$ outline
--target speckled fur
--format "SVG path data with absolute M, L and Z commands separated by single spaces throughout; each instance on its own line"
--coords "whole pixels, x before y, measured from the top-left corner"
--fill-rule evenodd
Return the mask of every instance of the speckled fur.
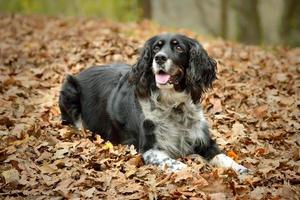
M 170 157 L 175 158 L 185 156 L 192 153 L 195 146 L 207 143 L 209 136 L 202 130 L 208 127 L 207 126 L 201 107 L 193 103 L 189 96 L 183 92 L 177 93 L 171 90 L 164 90 L 159 93 L 152 93 L 150 100 L 141 100 L 140 104 L 146 119 L 152 120 L 156 124 L 156 128 L 154 131 L 157 141 L 156 148 L 165 151 Z

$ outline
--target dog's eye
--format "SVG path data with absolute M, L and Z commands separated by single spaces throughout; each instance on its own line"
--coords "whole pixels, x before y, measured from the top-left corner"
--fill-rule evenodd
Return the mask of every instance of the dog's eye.
M 154 46 L 153 50 L 154 52 L 158 52 L 160 50 L 160 46 L 156 45 L 157 46 Z
M 175 48 L 177 52 L 182 53 L 184 52 L 184 50 L 181 46 L 177 45 Z

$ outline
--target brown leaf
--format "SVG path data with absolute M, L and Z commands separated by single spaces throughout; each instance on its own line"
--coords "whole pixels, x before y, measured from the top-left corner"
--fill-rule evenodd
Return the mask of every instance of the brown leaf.
M 67 198 L 69 198 L 70 194 L 70 192 L 71 188 L 69 187 L 74 181 L 73 179 L 69 178 L 65 178 L 65 179 L 58 183 L 58 184 L 54 190 L 54 191 L 58 191 L 61 195 Z
M 181 181 L 187 181 L 192 179 L 193 177 L 192 173 L 190 171 L 183 169 L 185 170 L 178 171 L 180 172 L 177 172 L 174 174 L 175 178 L 174 182 L 177 183 Z
M 37 162 L 49 159 L 50 158 L 54 155 L 53 154 L 46 151 L 42 153 L 35 161 Z
M 288 80 L 288 78 L 286 74 L 284 73 L 277 73 L 276 76 L 277 81 L 282 82 L 284 82 Z
M 245 135 L 244 134 L 244 129 L 245 131 L 244 125 L 238 122 L 235 122 L 232 127 L 233 137 L 237 137 Z
M 141 155 L 137 155 L 135 156 L 129 160 L 128 159 L 128 163 L 131 165 L 134 165 L 135 167 L 139 167 L 143 165 L 144 163 L 142 159 L 142 156 Z
M 55 153 L 53 157 L 53 159 L 57 159 L 62 158 L 66 156 L 65 154 L 69 153 L 69 147 L 65 147 L 67 148 L 59 149 L 55 152 Z
M 4 177 L 6 183 L 17 182 L 20 180 L 20 176 L 18 171 L 15 169 L 12 169 L 4 171 L 0 174 Z
M 83 192 L 82 193 L 83 196 L 87 198 L 92 198 L 94 193 L 96 190 L 96 188 L 94 187 L 91 188 Z
M 228 199 L 225 193 L 213 193 L 209 195 L 211 199 L 212 200 L 224 200 Z
M 126 194 L 131 194 L 137 192 L 139 192 L 141 189 L 142 191 L 142 189 L 141 185 L 140 185 L 136 183 L 127 184 L 129 183 L 125 183 L 118 185 L 116 188 L 116 189 L 119 193 Z
M 256 199 L 258 200 L 263 199 L 263 198 L 265 195 L 267 191 L 266 190 L 264 187 L 259 187 L 255 188 L 252 192 L 251 190 L 250 195 L 251 199 Z
M 267 114 L 268 109 L 268 105 L 263 105 L 261 106 L 256 108 L 253 112 L 254 112 L 254 116 L 258 118 L 264 118 Z
M 212 111 L 214 114 L 219 113 L 221 113 L 223 110 L 222 106 L 221 99 L 213 97 L 209 99 L 209 101 L 213 106 Z
M 14 121 L 10 120 L 8 117 L 4 116 L 5 117 L 0 118 L 0 125 L 4 125 L 8 128 L 14 126 Z
M 50 164 L 44 163 L 46 164 L 44 164 L 40 167 L 39 168 L 41 172 L 41 173 L 46 174 L 52 174 L 57 172 L 57 167 Z
M 299 147 L 297 148 L 293 151 L 293 157 L 294 161 L 299 161 L 300 159 L 300 148 Z

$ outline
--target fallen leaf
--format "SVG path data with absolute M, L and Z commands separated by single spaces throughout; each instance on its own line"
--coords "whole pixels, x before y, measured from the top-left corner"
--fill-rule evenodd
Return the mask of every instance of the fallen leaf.
M 185 170 L 179 170 L 181 171 L 177 172 L 174 174 L 175 178 L 174 182 L 177 183 L 181 181 L 188 181 L 192 179 L 193 177 L 192 173 L 190 171 L 183 169 Z
M 50 164 L 44 163 L 46 164 L 44 164 L 41 166 L 39 168 L 41 172 L 41 173 L 46 174 L 52 174 L 57 172 L 57 167 Z
M 214 114 L 219 113 L 221 113 L 223 110 L 221 102 L 221 100 L 217 98 L 210 98 L 210 102 L 213 106 L 212 111 Z
M 263 105 L 259 107 L 254 110 L 254 116 L 258 118 L 262 118 L 266 117 L 268 109 L 268 105 Z
M 224 194 L 226 193 L 213 193 L 209 195 L 211 200 L 224 200 L 228 199 L 226 195 Z
M 277 73 L 276 75 L 276 79 L 280 82 L 284 82 L 288 80 L 288 78 L 286 74 L 284 73 Z
M 109 142 L 107 142 L 104 144 L 103 149 L 108 150 L 113 150 L 113 144 L 112 143 L 108 141 Z
M 4 125 L 8 128 L 12 127 L 13 125 L 14 127 L 14 122 L 10 119 L 8 117 L 4 116 L 5 117 L 1 117 L 0 120 L 0 125 Z
M 94 193 L 96 190 L 96 188 L 94 187 L 91 188 L 83 192 L 82 195 L 87 198 L 92 198 Z
M 235 160 L 239 159 L 238 158 L 237 154 L 233 151 L 228 151 L 227 153 L 227 157 L 228 156 L 233 159 Z
M 59 159 L 65 157 L 68 152 L 69 152 L 69 148 L 67 146 L 66 148 L 60 149 L 58 149 L 55 153 L 53 157 L 53 159 Z
M 20 176 L 18 171 L 15 169 L 12 169 L 4 171 L 0 174 L 4 177 L 6 183 L 17 182 L 20 180 Z

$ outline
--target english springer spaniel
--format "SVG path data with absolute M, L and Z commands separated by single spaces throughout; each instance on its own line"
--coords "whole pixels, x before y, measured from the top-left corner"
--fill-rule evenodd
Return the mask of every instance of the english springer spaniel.
M 198 154 L 216 166 L 234 169 L 237 173 L 246 173 L 248 169 L 240 165 L 220 151 L 217 145 L 210 135 L 208 126 L 199 102 L 203 94 L 212 84 L 216 77 L 216 61 L 212 59 L 197 41 L 183 35 L 175 34 L 164 34 L 151 37 L 145 44 L 138 60 L 132 67 L 125 64 L 115 64 L 100 66 L 95 66 L 85 70 L 76 76 L 67 75 L 60 93 L 59 102 L 61 113 L 62 123 L 74 125 L 80 129 L 85 128 L 116 144 L 133 144 L 141 154 L 146 164 L 154 164 L 163 168 L 167 167 L 174 172 L 187 166 L 176 159 L 190 154 Z

